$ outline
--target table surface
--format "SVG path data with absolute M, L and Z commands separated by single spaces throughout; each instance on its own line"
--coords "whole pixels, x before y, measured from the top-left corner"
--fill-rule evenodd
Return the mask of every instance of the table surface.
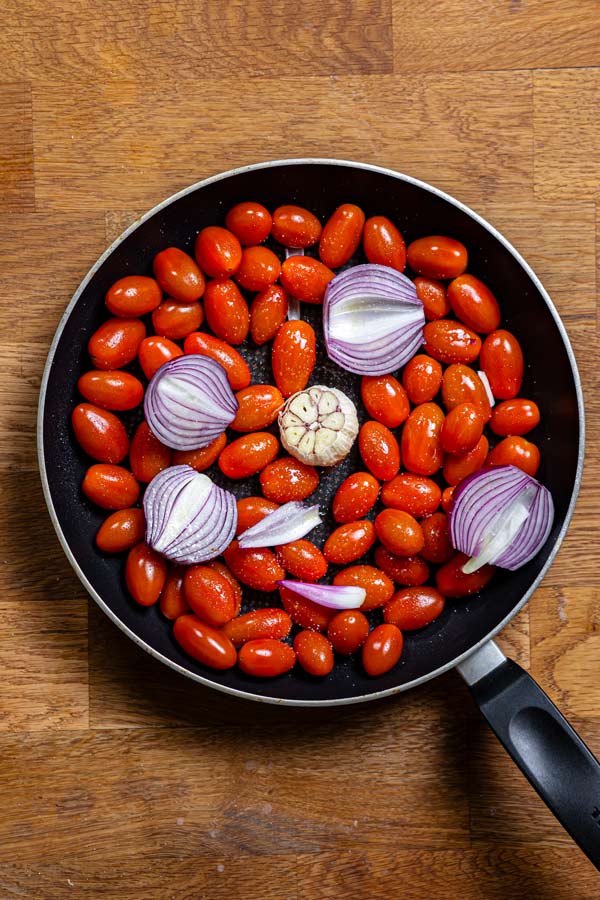
M 389 166 L 436 184 L 479 210 L 513 241 L 544 281 L 565 320 L 582 371 L 588 414 L 587 463 L 582 492 L 568 537 L 542 587 L 501 637 L 502 647 L 529 668 L 596 752 L 600 754 L 600 551 L 598 547 L 600 418 L 596 279 L 596 205 L 600 195 L 600 3 L 595 0 L 436 0 L 380 0 L 230 3 L 153 0 L 63 3 L 20 0 L 4 11 L 0 40 L 0 368 L 0 524 L 0 760 L 0 898 L 68 898 L 259 900 L 513 900 L 591 900 L 599 895 L 598 877 L 488 732 L 457 675 L 387 701 L 323 713 L 239 703 L 175 676 L 131 645 L 88 600 L 62 554 L 45 510 L 35 463 L 35 411 L 44 359 L 56 324 L 78 282 L 107 244 L 140 212 L 189 183 L 230 167 L 270 158 L 327 155 Z

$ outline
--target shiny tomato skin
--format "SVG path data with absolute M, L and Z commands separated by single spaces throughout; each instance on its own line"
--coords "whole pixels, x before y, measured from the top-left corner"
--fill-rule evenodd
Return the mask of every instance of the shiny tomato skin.
M 272 368 L 275 382 L 285 399 L 306 387 L 311 376 L 316 362 L 316 336 L 313 328 L 307 321 L 286 321 L 279 329 L 275 337 L 272 349 Z
M 186 569 L 184 566 L 176 565 L 170 565 L 167 571 L 167 575 L 164 586 L 159 599 L 159 606 L 161 614 L 170 621 L 174 621 L 181 616 L 189 612 L 190 608 L 185 598 L 183 587 L 183 581 Z
M 124 426 L 118 417 L 111 412 L 89 403 L 81 403 L 76 406 L 71 417 L 72 425 L 77 442 L 85 453 L 94 459 L 104 463 L 120 463 L 125 457 L 129 449 L 129 440 Z
M 188 568 L 185 574 L 183 583 L 185 598 L 193 612 L 204 622 L 216 627 L 222 626 L 236 615 L 237 609 L 237 604 L 233 588 L 225 577 L 210 567 L 203 565 L 195 565 Z
M 130 471 L 121 466 L 110 464 L 97 463 L 88 468 L 82 483 L 82 490 L 89 500 L 103 508 L 113 510 L 118 510 L 130 507 L 138 501 L 140 486 Z
M 351 522 L 363 517 L 370 511 L 375 504 L 379 494 L 380 484 L 370 472 L 355 472 L 348 476 L 337 489 L 332 505 L 332 510 L 335 521 L 339 523 Z
M 202 297 L 205 287 L 205 279 L 203 274 L 192 257 L 178 248 L 170 247 L 158 253 L 154 258 L 153 267 L 155 277 L 164 292 L 174 299 L 189 302 L 195 302 Z
M 400 448 L 395 437 L 389 429 L 379 422 L 371 420 L 364 423 L 359 431 L 358 440 L 359 451 L 363 461 L 374 477 L 382 481 L 387 481 L 395 477 L 400 467 Z
M 410 411 L 410 404 L 405 390 L 401 384 L 391 375 L 383 376 L 364 376 L 361 381 L 361 397 L 365 408 L 370 417 L 391 429 L 399 426 L 406 420 Z
M 396 592 L 388 604 L 384 607 L 383 614 L 385 622 L 396 626 L 403 631 L 418 630 L 430 624 L 442 613 L 445 605 L 445 599 L 436 588 L 428 587 L 406 587 Z
M 384 265 L 403 273 L 406 264 L 406 247 L 403 237 L 395 225 L 386 216 L 373 216 L 366 220 L 363 231 L 363 246 L 365 254 L 369 263 Z
M 532 477 L 536 475 L 540 462 L 540 452 L 537 446 L 532 442 L 528 441 L 523 436 L 511 436 L 505 438 L 494 447 L 487 458 L 487 465 L 514 465 Z
M 140 364 L 147 378 L 151 379 L 161 366 L 170 361 L 183 355 L 181 348 L 170 339 L 157 336 L 150 336 L 141 341 L 138 352 Z
M 218 466 L 227 477 L 235 479 L 245 478 L 261 471 L 276 457 L 279 450 L 279 443 L 276 437 L 267 432 L 255 432 L 236 439 L 225 447 L 221 452 L 218 458 Z
M 119 553 L 129 549 L 143 540 L 145 532 L 145 518 L 142 508 L 125 508 L 114 512 L 106 518 L 100 527 L 96 535 L 96 543 L 100 550 L 107 553 Z
M 326 574 L 328 567 L 327 561 L 321 551 L 312 543 L 305 539 L 300 539 L 277 547 L 276 552 L 278 561 L 287 572 L 300 580 L 307 582 L 316 582 Z
M 479 355 L 482 345 L 481 340 L 475 332 L 458 322 L 446 319 L 440 319 L 426 324 L 424 331 L 424 349 L 432 357 L 445 364 L 468 363 L 473 363 Z
M 184 342 L 184 351 L 186 355 L 193 354 L 199 354 L 207 356 L 218 362 L 225 370 L 231 388 L 235 391 L 240 390 L 248 386 L 251 380 L 251 372 L 249 366 L 239 352 L 224 341 L 209 334 L 201 332 L 194 332 L 187 336 Z
M 250 611 L 231 620 L 223 626 L 223 631 L 232 642 L 237 649 L 249 640 L 271 639 L 275 640 L 284 638 L 289 635 L 292 625 L 292 619 L 286 611 L 276 607 L 271 608 L 261 608 Z
M 274 284 L 257 294 L 252 303 L 250 310 L 250 331 L 253 340 L 257 345 L 261 345 L 273 339 L 285 321 L 288 309 L 288 299 L 285 291 L 279 284 Z
M 251 496 L 237 499 L 237 517 L 236 537 L 259 522 L 272 512 L 279 508 L 279 504 L 260 496 Z
M 243 248 L 241 262 L 234 277 L 238 284 L 246 290 L 257 292 L 264 291 L 276 282 L 280 274 L 281 266 L 279 259 L 269 248 L 261 246 L 251 246 Z
M 133 361 L 138 353 L 138 349 L 146 334 L 145 325 L 138 319 L 113 318 L 106 321 L 94 332 L 88 343 L 88 350 L 94 367 L 103 370 L 118 369 Z
M 480 361 L 480 366 L 487 376 L 493 394 L 496 399 L 512 399 L 517 396 L 521 388 L 524 370 L 524 363 L 523 354 L 519 343 L 515 336 L 509 332 L 501 329 L 493 332 L 486 337 L 481 348 Z
M 292 669 L 296 662 L 296 655 L 292 647 L 279 641 L 270 639 L 251 640 L 242 646 L 239 652 L 238 659 L 239 668 L 246 674 L 256 677 L 275 677 L 283 674 Z
M 307 599 L 286 587 L 280 585 L 279 590 L 281 601 L 284 608 L 290 616 L 294 623 L 305 629 L 320 631 L 325 631 L 337 611 L 330 609 Z
M 275 592 L 278 588 L 278 581 L 285 579 L 285 570 L 280 566 L 274 553 L 265 548 L 240 549 L 238 540 L 234 540 L 224 552 L 223 557 L 229 569 L 237 580 L 253 589 L 266 592 Z
M 373 566 L 364 564 L 351 566 L 337 573 L 333 580 L 334 585 L 346 586 L 363 588 L 366 593 L 365 599 L 360 609 L 363 613 L 382 606 L 389 601 L 394 591 L 393 581 L 381 570 Z
M 207 283 L 204 298 L 204 310 L 208 325 L 217 337 L 229 344 L 236 345 L 243 343 L 249 333 L 250 319 L 248 306 L 237 285 L 230 279 L 213 279 Z
M 440 436 L 442 447 L 447 453 L 456 454 L 466 453 L 473 449 L 482 436 L 485 420 L 479 408 L 472 403 L 466 402 L 455 406 L 447 415 L 442 426 Z
M 190 302 L 166 298 L 154 310 L 152 314 L 153 329 L 158 336 L 164 337 L 174 340 L 181 340 L 198 329 L 203 322 L 204 316 L 202 305 L 197 302 Z
M 523 435 L 534 429 L 540 423 L 540 412 L 537 404 L 533 401 L 521 398 L 502 401 L 494 406 L 490 423 L 491 431 L 500 436 L 506 436 Z
M 174 451 L 172 458 L 172 465 L 188 465 L 200 472 L 204 471 L 214 464 L 227 443 L 227 438 L 225 432 L 213 440 L 210 444 L 203 448 L 190 451 Z
M 402 383 L 409 401 L 415 405 L 432 401 L 439 391 L 442 384 L 442 368 L 440 362 L 424 354 L 418 354 L 408 361 L 403 370 Z
M 133 318 L 144 315 L 152 311 L 160 304 L 162 297 L 162 290 L 155 279 L 144 276 L 125 276 L 113 284 L 106 293 L 105 300 L 106 305 L 112 315 L 127 318 Z
M 375 564 L 395 582 L 401 585 L 412 586 L 419 586 L 425 583 L 429 577 L 429 565 L 421 556 L 409 557 L 399 557 L 392 553 L 386 548 L 382 546 L 378 546 L 375 551 Z
M 205 565 L 219 574 L 230 584 L 235 598 L 236 608 L 235 616 L 239 615 L 243 598 L 243 593 L 241 585 L 226 565 L 221 560 L 213 560 L 206 563 Z
M 452 508 L 453 496 L 456 486 L 452 485 L 445 488 L 442 493 L 442 508 L 445 512 L 449 512 Z
M 326 637 L 318 632 L 305 630 L 298 633 L 294 639 L 293 646 L 299 664 L 307 673 L 315 677 L 324 677 L 332 671 L 334 664 L 334 657 L 332 645 Z
M 160 472 L 168 467 L 171 463 L 172 451 L 158 440 L 151 431 L 147 423 L 143 421 L 138 427 L 131 442 L 129 459 L 131 471 L 138 481 L 148 483 Z
M 269 463 L 261 472 L 259 478 L 262 490 L 265 497 L 278 503 L 303 500 L 310 496 L 317 488 L 319 484 L 319 476 L 315 468 L 290 456 L 280 458 Z
M 404 511 L 417 518 L 432 514 L 438 509 L 441 499 L 441 489 L 433 480 L 427 477 L 406 472 L 398 475 L 390 481 L 385 483 L 382 490 L 381 499 L 383 505 L 398 510 Z
M 470 402 L 479 408 L 485 421 L 489 420 L 491 413 L 490 403 L 484 386 L 478 374 L 468 366 L 460 364 L 452 364 L 444 371 L 441 389 L 443 402 L 447 410 L 450 411 L 460 404 L 466 402 Z
M 221 629 L 217 629 L 203 622 L 192 614 L 185 614 L 176 619 L 173 628 L 173 636 L 177 642 L 187 654 L 204 665 L 217 670 L 229 669 L 236 664 L 237 654 L 234 646 Z
M 335 529 L 327 539 L 323 548 L 323 554 L 328 562 L 335 564 L 347 564 L 358 559 L 369 550 L 375 541 L 376 534 L 373 523 L 365 519 L 343 524 Z
M 435 474 L 442 466 L 444 455 L 440 435 L 444 419 L 443 411 L 437 404 L 430 402 L 415 406 L 404 425 L 401 442 L 402 458 L 406 469 L 413 474 L 428 476 Z
M 457 277 L 465 271 L 468 261 L 467 249 L 463 244 L 449 237 L 433 235 L 417 239 L 410 244 L 407 249 L 407 259 L 410 266 L 417 274 L 434 279 L 448 279 Z
M 376 516 L 375 523 L 375 528 L 377 536 L 383 545 L 395 555 L 410 557 L 417 555 L 421 550 L 424 544 L 424 539 L 421 527 L 414 517 L 405 511 L 393 509 L 385 509 Z
M 135 546 L 130 550 L 126 560 L 125 573 L 126 584 L 129 592 L 133 598 L 139 605 L 146 606 L 154 605 L 158 600 L 165 583 L 167 571 L 167 564 L 163 557 L 143 542 Z
M 294 297 L 301 301 L 314 304 L 322 304 L 327 285 L 336 274 L 320 261 L 306 256 L 291 256 L 283 262 L 281 268 L 280 281 L 285 290 Z
M 371 676 L 379 676 L 391 670 L 398 662 L 401 656 L 403 647 L 403 639 L 402 634 L 396 626 L 391 624 L 383 624 L 378 626 L 370 633 L 362 647 L 362 660 L 366 673 Z
M 313 213 L 301 207 L 293 205 L 284 205 L 277 208 L 273 214 L 272 236 L 285 247 L 297 249 L 304 249 L 315 244 L 319 241 L 322 231 L 321 223 Z
M 417 277 L 414 281 L 417 297 L 422 301 L 425 317 L 427 321 L 432 321 L 446 317 L 450 311 L 450 305 L 447 298 L 447 294 L 445 286 L 439 281 L 433 279 L 421 277 Z
M 452 558 L 438 569 L 436 573 L 436 583 L 438 591 L 446 598 L 461 598 L 479 592 L 489 583 L 495 571 L 495 567 L 487 564 L 476 572 L 466 575 L 462 571 L 462 566 L 467 562 L 469 557 L 462 553 L 456 553 Z
M 195 241 L 194 252 L 198 264 L 204 273 L 212 278 L 219 279 L 227 279 L 238 271 L 242 258 L 242 248 L 239 240 L 232 232 L 219 226 L 207 226 L 200 231 Z
M 265 429 L 275 421 L 280 410 L 284 403 L 284 399 L 279 389 L 271 385 L 259 384 L 247 387 L 236 393 L 238 408 L 236 415 L 230 426 L 232 430 L 240 432 L 251 432 Z
M 124 411 L 132 409 L 139 405 L 143 399 L 144 391 L 142 383 L 130 373 L 117 370 L 92 370 L 82 374 L 77 383 L 77 388 L 84 398 L 96 406 L 105 409 L 115 411 Z
M 485 464 L 489 448 L 489 444 L 485 435 L 482 435 L 474 448 L 463 454 L 454 455 L 448 454 L 444 460 L 443 473 L 446 482 L 450 485 L 455 485 L 479 469 Z
M 495 297 L 486 285 L 473 275 L 463 274 L 451 281 L 447 289 L 447 297 L 451 307 L 458 319 L 468 327 L 479 333 L 489 333 L 497 329 L 500 323 L 501 315 L 499 306 Z
M 453 554 L 454 550 L 450 542 L 448 530 L 448 518 L 445 512 L 436 512 L 422 519 L 420 523 L 424 538 L 424 543 L 421 553 L 421 557 L 434 564 L 441 564 L 447 561 Z
M 336 614 L 329 623 L 327 630 L 328 637 L 336 652 L 343 655 L 348 655 L 357 651 L 365 641 L 369 633 L 369 622 L 365 615 L 357 610 L 345 610 Z
M 364 212 L 357 206 L 349 202 L 338 207 L 326 223 L 320 238 L 319 247 L 319 256 L 323 263 L 330 268 L 338 268 L 348 262 L 356 251 L 361 241 L 365 219 Z
M 236 236 L 242 246 L 248 246 L 262 243 L 270 235 L 272 224 L 272 218 L 270 213 L 262 204 L 250 201 L 246 201 L 237 204 L 229 210 L 225 220 L 226 228 Z

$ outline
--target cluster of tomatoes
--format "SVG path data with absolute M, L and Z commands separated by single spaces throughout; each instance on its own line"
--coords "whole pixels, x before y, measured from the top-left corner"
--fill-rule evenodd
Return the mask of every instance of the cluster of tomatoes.
M 369 675 L 383 674 L 396 664 L 402 652 L 403 632 L 425 627 L 442 613 L 446 599 L 467 596 L 485 587 L 494 572 L 490 565 L 466 576 L 461 570 L 466 558 L 449 545 L 447 518 L 456 484 L 484 465 L 512 464 L 535 476 L 539 463 L 539 449 L 524 437 L 540 420 L 535 402 L 518 397 L 523 375 L 523 355 L 516 337 L 500 327 L 500 307 L 490 290 L 467 270 L 467 248 L 449 237 L 423 237 L 407 246 L 392 221 L 379 215 L 369 218 L 353 203 L 340 206 L 323 227 L 314 214 L 298 206 L 282 206 L 272 214 L 257 202 L 237 204 L 226 216 L 226 228 L 210 226 L 198 233 L 193 257 L 174 246 L 159 252 L 153 262 L 154 277 L 127 275 L 107 290 L 106 305 L 112 316 L 90 337 L 89 351 L 94 368 L 80 377 L 77 388 L 85 400 L 73 410 L 72 423 L 77 442 L 96 462 L 87 469 L 82 488 L 90 501 L 111 512 L 95 539 L 103 553 L 126 553 L 125 578 L 131 597 L 144 607 L 158 603 L 163 617 L 174 622 L 173 637 L 187 653 L 209 667 L 224 669 L 236 664 L 253 676 L 274 676 L 289 670 L 297 661 L 311 675 L 324 676 L 334 667 L 334 653 L 351 654 L 362 648 L 362 661 Z M 316 334 L 308 321 L 287 319 L 289 295 L 305 303 L 320 304 L 335 270 L 349 263 L 360 244 L 368 261 L 403 271 L 408 261 L 426 316 L 423 349 L 395 376 L 363 377 L 361 399 L 369 418 L 360 428 L 358 446 L 364 467 L 339 484 L 331 509 L 337 525 L 321 549 L 305 538 L 274 549 L 241 549 L 235 539 L 219 560 L 188 567 L 172 565 L 144 543 L 145 524 L 139 489 L 169 465 L 187 464 L 202 472 L 216 463 L 223 474 L 234 481 L 258 474 L 262 495 L 238 500 L 238 535 L 285 502 L 307 500 L 319 486 L 320 472 L 290 456 L 279 456 L 279 439 L 269 430 L 286 398 L 308 386 L 316 361 Z M 240 406 L 230 430 L 241 435 L 232 439 L 224 433 L 202 450 L 176 452 L 161 444 L 143 421 L 130 439 L 118 413 L 138 407 L 144 396 L 144 382 L 125 367 L 138 361 L 147 380 L 168 360 L 190 353 L 205 354 L 222 364 Z M 367 596 L 361 609 L 337 612 L 305 599 L 277 583 L 290 576 L 305 581 L 319 581 L 331 565 L 341 566 L 332 583 L 364 587 Z M 249 337 L 258 345 L 273 341 L 271 357 L 274 384 L 251 384 L 252 371 L 237 348 Z M 280 598 L 281 604 L 242 613 L 242 585 Z M 283 261 L 263 243 L 268 237 L 288 248 L 318 247 L 318 256 L 290 255 Z M 364 612 L 381 608 L 384 622 L 372 629 Z M 285 642 L 293 625 L 300 626 L 292 645 Z M 498 403 L 492 406 L 478 366 Z M 500 441 L 490 450 L 486 428 Z M 379 501 L 383 507 L 372 520 L 368 516 Z M 374 547 L 373 565 L 361 559 Z M 211 332 L 199 330 L 205 320 Z

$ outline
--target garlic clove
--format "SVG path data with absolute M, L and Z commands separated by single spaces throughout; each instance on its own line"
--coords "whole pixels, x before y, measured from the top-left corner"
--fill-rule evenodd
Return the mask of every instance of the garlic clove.
M 287 401 L 279 416 L 279 424 L 282 444 L 290 454 L 306 464 L 320 466 L 333 466 L 348 454 L 357 436 L 359 428 L 356 409 L 352 401 L 338 389 L 325 386 L 316 385 L 292 395 Z

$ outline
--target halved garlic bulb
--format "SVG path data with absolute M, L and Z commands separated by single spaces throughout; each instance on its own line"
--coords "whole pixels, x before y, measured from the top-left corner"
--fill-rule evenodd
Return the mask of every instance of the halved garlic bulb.
M 290 454 L 306 464 L 317 466 L 331 466 L 342 460 L 349 452 L 357 436 L 359 428 L 356 409 L 352 401 L 338 389 L 317 385 L 296 393 L 289 398 L 279 415 L 278 419 L 282 444 Z

